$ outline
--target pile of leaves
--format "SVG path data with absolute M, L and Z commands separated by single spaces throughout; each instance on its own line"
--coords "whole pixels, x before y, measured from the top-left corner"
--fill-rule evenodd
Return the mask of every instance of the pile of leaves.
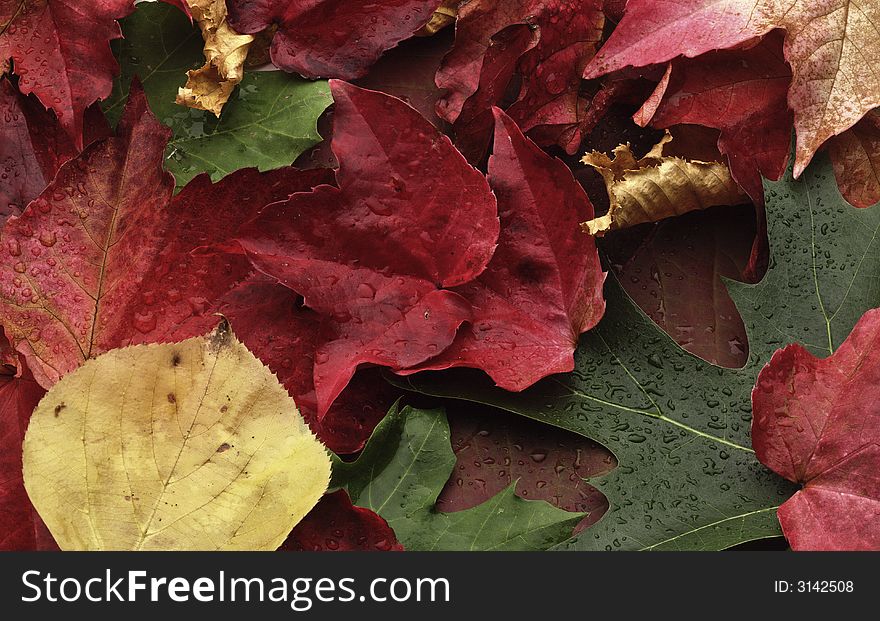
M 880 82 L 870 60 L 880 56 L 880 7 L 874 3 L 682 0 L 267 0 L 97 0 L 79 8 L 59 0 L 0 1 L 0 363 L 0 549 L 514 550 L 719 549 L 782 536 L 796 550 L 880 549 L 880 357 L 880 211 Z

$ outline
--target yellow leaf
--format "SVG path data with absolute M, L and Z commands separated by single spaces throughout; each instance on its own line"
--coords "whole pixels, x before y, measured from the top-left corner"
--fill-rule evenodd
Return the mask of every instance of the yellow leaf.
M 692 211 L 720 205 L 736 205 L 749 200 L 733 179 L 727 166 L 718 162 L 706 162 L 663 155 L 664 148 L 673 139 L 669 132 L 644 158 L 636 159 L 627 143 L 614 149 L 613 159 L 602 153 L 595 151 L 582 157 L 582 162 L 596 169 L 603 176 L 610 200 L 610 209 L 606 215 L 583 223 L 582 228 L 591 235 L 603 235 L 608 231 L 621 229 L 644 223 L 657 221 Z
M 226 20 L 227 12 L 225 0 L 186 0 L 193 17 L 201 29 L 204 41 L 204 51 L 206 62 L 201 68 L 187 72 L 188 78 L 186 85 L 179 89 L 176 102 L 189 107 L 209 111 L 218 116 L 235 87 L 243 77 L 243 68 L 251 43 L 255 40 L 253 36 L 239 34 L 230 28 Z
M 329 485 L 330 461 L 324 446 L 314 437 L 276 377 L 237 340 L 224 323 L 211 334 L 174 344 L 142 345 L 113 350 L 94 359 L 62 378 L 46 395 L 32 415 L 23 446 L 23 475 L 28 494 L 62 550 L 276 550 L 295 524 L 312 509 Z

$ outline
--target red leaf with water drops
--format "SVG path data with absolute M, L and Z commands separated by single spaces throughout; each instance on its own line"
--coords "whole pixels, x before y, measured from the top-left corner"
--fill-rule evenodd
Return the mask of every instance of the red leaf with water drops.
M 513 73 L 521 55 L 536 45 L 539 36 L 526 24 L 515 24 L 504 29 L 492 37 L 491 44 L 484 55 L 481 70 L 479 87 L 464 103 L 453 125 L 456 146 L 471 162 L 478 163 L 482 162 L 492 141 L 494 124 L 492 107 L 502 101 L 507 90 L 509 78 Z M 442 105 L 436 108 L 443 111 Z
M 572 154 L 581 142 L 587 102 L 580 96 L 581 74 L 594 54 L 601 38 L 604 19 L 601 0 L 580 0 L 564 2 L 557 0 L 475 0 L 460 6 L 456 30 L 456 43 L 436 74 L 437 85 L 449 92 L 437 103 L 440 117 L 454 123 L 464 114 L 459 126 L 466 135 L 466 152 L 484 151 L 491 139 L 491 106 L 503 104 L 505 92 L 516 75 L 520 80 L 516 100 L 506 111 L 525 132 L 530 132 L 543 144 L 558 144 Z M 518 24 L 533 31 L 533 37 L 516 28 Z M 477 126 L 476 117 L 481 118 L 482 132 Z
M 495 200 L 483 175 L 471 167 L 444 136 L 417 112 L 398 99 L 336 81 L 330 83 L 336 104 L 332 148 L 341 165 L 335 176 L 338 187 L 324 185 L 267 207 L 242 233 L 240 240 L 256 267 L 304 297 L 306 306 L 321 315 L 321 337 L 315 353 L 314 377 L 318 414 L 322 418 L 360 364 L 371 364 L 399 369 L 414 366 L 441 352 L 452 343 L 459 325 L 471 318 L 471 307 L 462 296 L 447 289 L 473 280 L 485 269 L 494 250 L 499 228 Z
M 828 0 L 805 2 L 774 0 L 680 0 L 659 2 L 655 0 L 629 0 L 622 21 L 585 71 L 584 77 L 593 78 L 631 66 L 640 67 L 666 62 L 680 56 L 695 58 L 716 50 L 746 46 L 777 29 L 785 31 L 784 55 L 792 69 L 792 79 L 787 98 L 793 112 L 797 138 L 795 153 L 794 175 L 798 178 L 820 147 L 829 139 L 849 129 L 873 108 L 880 106 L 880 79 L 871 63 L 864 59 L 880 56 L 880 8 L 874 3 L 863 3 L 852 0 Z
M 270 368 L 293 397 L 299 410 L 316 435 L 333 451 L 342 454 L 354 453 L 360 450 L 373 430 L 399 395 L 378 374 L 379 369 L 364 369 L 357 373 L 323 418 L 318 417 L 313 375 L 314 358 L 319 341 L 322 318 L 316 312 L 302 306 L 302 300 L 297 294 L 264 275 L 255 273 L 223 297 L 217 308 L 229 321 L 238 338 L 265 364 Z
M 227 0 L 229 24 L 239 33 L 256 34 L 274 25 L 278 28 L 272 40 L 270 52 L 272 61 L 279 68 L 311 78 L 328 77 L 351 79 L 362 76 L 381 55 L 402 41 L 411 37 L 429 21 L 441 0 Z
M 61 165 L 79 153 L 73 142 L 52 114 L 46 110 L 33 96 L 22 96 L 7 78 L 0 82 L 0 165 L 2 169 L 0 176 L 0 227 L 10 215 L 19 215 L 29 202 L 38 196 L 50 182 Z M 84 145 L 109 135 L 111 129 L 96 105 L 86 109 L 84 125 Z
M 752 394 L 753 413 L 752 442 L 760 461 L 785 478 L 802 485 L 802 489 L 779 508 L 778 517 L 789 543 L 796 550 L 880 550 L 880 435 L 880 411 L 877 406 L 880 383 L 880 310 L 870 310 L 862 317 L 844 343 L 828 358 L 818 359 L 797 343 L 776 352 L 760 374 Z
M 582 188 L 562 162 L 547 155 L 523 135 L 512 120 L 495 108 L 495 148 L 489 163 L 490 184 L 498 197 L 501 226 L 497 249 L 487 269 L 475 281 L 453 289 L 473 305 L 473 317 L 469 325 L 461 330 L 452 346 L 430 360 L 401 373 L 463 366 L 483 369 L 503 388 L 519 392 L 549 374 L 572 371 L 579 335 L 599 323 L 605 308 L 602 289 L 605 278 L 592 236 L 573 234 L 579 223 L 593 216 L 593 208 Z
M 288 537 L 279 549 L 286 551 L 402 551 L 403 547 L 397 540 L 393 531 L 384 519 L 369 509 L 353 506 L 345 489 L 325 495 L 306 517 L 296 525 Z
M 789 158 L 793 117 L 788 105 L 787 95 L 791 80 L 791 71 L 783 55 L 782 33 L 774 32 L 753 48 L 713 52 L 694 59 L 678 59 L 671 63 L 667 74 L 647 103 L 636 116 L 642 126 L 649 121 L 655 127 L 666 128 L 680 124 L 696 124 L 721 130 L 717 148 L 727 158 L 733 177 L 757 204 L 763 204 L 762 177 L 777 181 L 784 171 Z
M 83 115 L 88 106 L 111 95 L 113 76 L 119 71 L 108 42 L 122 36 L 117 20 L 129 14 L 134 8 L 134 0 L 94 0 L 84 5 L 63 0 L 0 0 L 0 63 L 12 58 L 14 71 L 19 77 L 18 88 L 25 94 L 33 93 L 45 107 L 53 110 L 76 148 L 81 149 L 83 145 Z
M 31 503 L 24 487 L 22 476 L 22 444 L 26 428 L 32 412 L 46 391 L 37 384 L 25 366 L 20 376 L 0 375 L 0 550 L 58 550 L 57 545 Z M 6 340 L 0 335 L 0 344 Z
M 523 418 L 511 416 L 484 406 L 462 403 L 449 412 L 452 448 L 456 456 L 456 465 L 450 478 L 437 500 L 436 509 L 442 512 L 454 512 L 474 507 L 488 500 L 516 481 L 516 495 L 528 500 L 544 500 L 564 510 L 589 513 L 575 528 L 575 534 L 597 522 L 608 508 L 608 501 L 600 491 L 584 480 L 605 475 L 617 465 L 614 457 L 607 449 L 584 437 Z
M 174 179 L 161 169 L 169 131 L 156 121 L 139 86 L 135 84 L 115 136 L 90 145 L 81 155 L 63 165 L 50 185 L 17 217 L 9 218 L 2 233 L 6 260 L 0 266 L 0 321 L 18 351 L 24 355 L 38 383 L 47 387 L 88 358 L 108 350 L 133 343 L 177 340 L 208 332 L 218 321 L 211 313 L 221 297 L 253 270 L 244 255 L 228 252 L 191 256 L 191 250 L 227 240 L 241 224 L 267 203 L 327 180 L 327 171 L 277 171 L 261 174 L 252 169 L 243 169 L 212 185 L 205 175 L 196 178 L 172 201 Z

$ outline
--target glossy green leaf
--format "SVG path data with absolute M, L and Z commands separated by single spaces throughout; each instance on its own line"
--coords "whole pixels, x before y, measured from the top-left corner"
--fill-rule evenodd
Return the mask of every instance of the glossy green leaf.
M 124 38 L 113 42 L 113 48 L 121 69 L 110 98 L 102 105 L 110 121 L 115 123 L 121 113 L 132 78 L 138 76 L 143 83 L 151 108 L 158 118 L 174 131 L 166 153 L 166 168 L 175 175 L 177 186 L 181 187 L 199 173 L 207 172 L 216 180 L 240 168 L 249 167 L 267 170 L 289 165 L 303 152 L 321 140 L 316 125 L 318 118 L 332 101 L 326 81 L 310 82 L 279 71 L 248 72 L 226 105 L 219 119 L 209 112 L 187 108 L 174 103 L 178 88 L 186 83 L 186 71 L 203 65 L 202 36 L 179 9 L 163 3 L 142 3 L 122 24 Z
M 455 513 L 440 513 L 433 507 L 457 460 L 450 445 L 450 430 L 443 410 L 423 410 L 407 407 L 400 410 L 395 405 L 373 433 L 360 457 L 353 463 L 334 462 L 332 486 L 346 488 L 354 504 L 371 509 L 383 517 L 394 530 L 397 537 L 407 550 L 544 550 L 567 539 L 584 514 L 562 511 L 543 501 L 525 501 L 514 494 L 515 485 L 510 486 L 481 505 Z
M 779 182 L 765 184 L 772 257 L 767 276 L 757 285 L 730 283 L 730 291 L 742 315 L 749 335 L 750 357 L 744 369 L 723 369 L 686 353 L 640 311 L 611 278 L 606 288 L 608 307 L 602 323 L 581 340 L 574 373 L 551 377 L 519 395 L 498 390 L 472 373 L 420 375 L 397 381 L 426 394 L 479 401 L 596 439 L 615 453 L 620 467 L 595 483 L 609 498 L 612 507 L 600 522 L 563 546 L 575 549 L 688 549 L 715 550 L 781 534 L 775 509 L 795 491 L 793 486 L 770 472 L 755 459 L 750 440 L 751 407 L 750 393 L 758 373 L 775 349 L 796 341 L 806 344 L 815 354 L 828 356 L 845 338 L 864 311 L 880 305 L 880 207 L 860 211 L 848 205 L 839 195 L 829 163 L 821 158 L 796 182 L 789 174 Z

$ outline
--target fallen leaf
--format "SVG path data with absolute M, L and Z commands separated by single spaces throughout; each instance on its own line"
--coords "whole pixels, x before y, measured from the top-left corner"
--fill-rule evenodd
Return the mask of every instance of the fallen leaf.
M 46 395 L 31 417 L 23 447 L 23 474 L 28 494 L 62 550 L 274 550 L 283 542 L 293 526 L 309 512 L 328 487 L 331 459 L 301 418 L 292 399 L 270 371 L 239 342 L 225 324 L 210 334 L 177 343 L 135 346 L 109 351 L 61 379 Z
M 597 522 L 608 508 L 608 501 L 602 494 L 585 479 L 605 475 L 617 465 L 614 456 L 603 447 L 581 436 L 474 404 L 460 403 L 449 414 L 452 448 L 456 457 L 456 466 L 435 504 L 438 511 L 448 513 L 471 508 L 483 503 L 514 483 L 516 496 L 529 500 L 543 500 L 560 509 L 587 514 L 575 529 L 576 533 Z
M 495 200 L 486 181 L 427 120 L 398 99 L 336 81 L 330 83 L 336 104 L 332 148 L 341 165 L 335 176 L 338 187 L 324 185 L 269 206 L 241 232 L 240 241 L 256 268 L 305 297 L 305 305 L 322 316 L 322 339 L 315 356 L 314 380 L 320 419 L 360 365 L 368 363 L 398 369 L 412 367 L 444 350 L 453 340 L 458 327 L 472 315 L 468 302 L 448 289 L 472 280 L 484 270 L 494 251 L 499 226 Z M 468 213 L 463 219 L 455 209 Z
M 764 203 L 762 177 L 776 181 L 785 172 L 791 147 L 793 116 L 788 106 L 787 95 L 791 80 L 791 71 L 783 56 L 781 33 L 773 32 L 757 45 L 748 49 L 711 52 L 694 59 L 680 58 L 670 63 L 668 73 L 648 102 L 637 114 L 638 124 L 666 128 L 681 124 L 696 124 L 719 129 L 718 149 L 726 157 L 732 176 L 757 204 Z
M 664 155 L 665 146 L 673 140 L 669 133 L 646 156 L 636 159 L 628 145 L 621 145 L 614 149 L 613 159 L 602 153 L 594 151 L 582 157 L 583 163 L 595 168 L 604 179 L 610 200 L 610 209 L 606 215 L 582 223 L 583 229 L 591 235 L 603 235 L 608 232 L 647 222 L 651 222 L 718 205 L 736 205 L 749 200 L 733 179 L 727 166 L 718 162 L 707 162 Z
M 174 131 L 166 147 L 165 168 L 174 174 L 179 189 L 201 172 L 208 172 L 215 181 L 241 168 L 254 167 L 264 171 L 290 165 L 299 155 L 321 140 L 316 127 L 318 117 L 332 101 L 326 82 L 308 82 L 277 71 L 248 72 L 244 76 L 237 92 L 226 104 L 221 119 L 210 113 L 181 108 L 174 103 L 179 88 L 184 85 L 184 73 L 203 64 L 202 41 L 198 31 L 180 11 L 156 2 L 139 3 L 135 13 L 121 22 L 125 38 L 114 43 L 114 51 L 122 69 L 111 96 L 104 104 L 105 112 L 112 123 L 119 119 L 127 99 L 129 85 L 135 76 L 141 76 L 150 106 L 160 120 Z
M 760 284 L 727 283 L 748 331 L 749 361 L 743 369 L 724 369 L 702 361 L 681 349 L 630 301 L 612 277 L 604 290 L 608 308 L 602 323 L 582 337 L 573 374 L 552 377 L 519 394 L 498 390 L 476 375 L 420 374 L 398 381 L 398 385 L 432 395 L 479 402 L 592 438 L 614 452 L 620 466 L 593 484 L 609 498 L 610 509 L 599 522 L 561 547 L 571 549 L 719 550 L 752 540 L 781 535 L 776 508 L 797 491 L 795 486 L 767 470 L 754 455 L 749 432 L 752 420 L 751 393 L 760 370 L 778 348 L 800 341 L 815 355 L 831 355 L 866 310 L 880 306 L 880 293 L 876 285 L 880 270 L 880 209 L 853 209 L 839 195 L 828 160 L 822 156 L 795 182 L 789 172 L 778 182 L 767 182 L 767 213 L 772 256 L 766 276 Z
M 864 315 L 847 338 L 831 356 L 821 360 L 797 343 L 776 352 L 758 377 L 752 396 L 753 411 L 752 438 L 758 459 L 776 473 L 801 486 L 800 490 L 779 508 L 778 516 L 787 539 L 793 550 L 880 550 L 880 475 L 880 420 L 874 395 L 880 380 L 880 359 L 877 354 L 880 341 L 880 310 L 871 310 Z
M 573 528 L 583 518 L 583 514 L 564 511 L 542 501 L 523 500 L 514 494 L 515 483 L 485 502 L 470 509 L 449 513 L 437 512 L 435 505 L 438 496 L 453 470 L 456 459 L 449 442 L 449 427 L 443 410 L 422 410 L 409 407 L 399 410 L 395 405 L 375 431 L 358 459 L 352 463 L 334 462 L 332 485 L 345 488 L 355 504 L 374 511 L 384 518 L 406 550 L 456 551 L 475 550 L 543 550 L 570 537 Z
M 880 113 L 873 111 L 867 115 L 854 127 L 829 141 L 829 153 L 833 163 L 835 176 L 843 196 L 856 207 L 865 208 L 880 202 Z
M 351 454 L 361 450 L 368 437 L 399 395 L 379 374 L 378 369 L 363 369 L 358 371 L 324 416 L 318 417 L 313 368 L 316 351 L 320 343 L 322 318 L 318 313 L 302 306 L 297 294 L 264 275 L 255 274 L 242 282 L 222 298 L 217 307 L 218 311 L 227 318 L 241 340 L 277 377 L 293 397 L 303 417 L 321 441 L 337 454 Z
M 623 19 L 584 73 L 584 77 L 592 78 L 630 66 L 640 67 L 668 61 L 681 55 L 692 59 L 713 50 L 733 48 L 778 29 L 785 30 L 784 54 L 794 73 L 787 99 L 794 113 L 797 136 L 794 172 L 799 177 L 820 147 L 830 138 L 852 127 L 870 110 L 880 105 L 880 80 L 868 58 L 880 57 L 880 5 L 852 0 L 825 0 L 810 2 L 796 2 L 789 0 L 681 0 L 674 2 L 657 2 L 653 0 L 629 0 Z
M 438 103 L 439 116 L 455 124 L 470 98 L 475 96 L 480 105 L 468 114 L 470 142 L 482 132 L 484 145 L 491 140 L 492 118 L 483 114 L 483 131 L 478 133 L 473 120 L 481 111 L 489 112 L 492 106 L 502 105 L 504 93 L 516 73 L 521 79 L 515 101 L 506 111 L 525 133 L 534 132 L 542 145 L 556 143 L 573 154 L 579 145 L 584 131 L 581 125 L 586 104 L 579 96 L 582 72 L 595 53 L 602 35 L 604 20 L 601 0 L 578 0 L 571 2 L 556 0 L 474 0 L 460 6 L 456 27 L 456 43 L 437 73 L 436 84 L 448 92 Z M 534 30 L 534 40 L 529 46 L 524 44 L 525 33 L 499 35 L 516 24 Z M 479 144 L 466 147 L 469 151 L 479 150 Z M 503 50 L 493 48 L 501 43 Z
M 48 387 L 90 357 L 127 344 L 181 339 L 207 332 L 217 320 L 212 315 L 221 297 L 253 270 L 236 245 L 233 252 L 192 257 L 194 248 L 223 243 L 266 204 L 325 181 L 326 171 L 259 173 L 251 168 L 239 171 L 213 186 L 205 175 L 197 178 L 172 200 L 173 178 L 162 170 L 163 155 L 170 132 L 151 115 L 143 91 L 136 85 L 115 136 L 92 144 L 78 157 L 62 165 L 52 183 L 17 217 L 8 219 L 2 235 L 6 260 L 0 267 L 0 322 L 42 386 Z
M 276 23 L 278 27 L 271 46 L 271 58 L 276 67 L 311 78 L 324 77 L 353 79 L 364 75 L 370 66 L 386 51 L 412 36 L 430 21 L 441 0 L 294 0 L 228 0 L 229 23 L 238 33 L 255 34 Z
M 190 13 L 201 29 L 204 43 L 205 64 L 198 69 L 187 71 L 187 84 L 180 88 L 175 102 L 192 108 L 209 111 L 219 117 L 222 109 L 237 84 L 242 80 L 244 64 L 254 36 L 238 34 L 227 24 L 227 12 L 225 0 L 185 0 Z
M 49 183 L 61 165 L 79 153 L 73 141 L 51 113 L 46 110 L 34 97 L 21 95 L 8 79 L 0 79 L 0 164 L 3 168 L 3 173 L 0 177 L 0 227 L 11 215 L 19 215 L 29 202 L 38 196 Z M 85 113 L 83 142 L 87 145 L 108 135 L 110 130 L 99 109 L 94 106 L 88 108 Z
M 0 4 L 0 60 L 12 59 L 15 73 L 19 76 L 18 87 L 23 94 L 34 94 L 46 108 L 52 109 L 77 150 L 83 149 L 83 116 L 87 107 L 111 94 L 112 78 L 119 70 L 109 48 L 109 41 L 122 36 L 117 21 L 133 11 L 133 0 L 95 0 L 84 7 L 72 5 L 65 0 L 6 0 Z
M 537 32 L 531 29 L 528 24 L 515 24 L 504 29 L 492 37 L 490 45 L 484 55 L 480 73 L 480 83 L 477 89 L 464 103 L 453 125 L 456 147 L 472 163 L 482 165 L 493 137 L 494 124 L 492 108 L 503 100 L 508 89 L 508 76 L 512 76 L 522 54 L 535 46 L 539 40 Z M 442 98 L 435 108 L 442 113 Z
M 730 368 L 740 368 L 746 364 L 748 357 L 748 342 L 745 327 L 738 311 L 726 288 L 724 280 L 740 280 L 749 260 L 751 247 L 755 236 L 754 213 L 750 207 L 717 207 L 660 222 L 625 262 L 614 271 L 630 298 L 660 327 L 687 351 L 717 365 Z
M 397 541 L 394 532 L 383 518 L 369 509 L 353 506 L 345 490 L 337 490 L 335 493 L 324 495 L 314 508 L 293 530 L 279 549 L 289 551 L 402 551 L 403 547 Z
M 495 108 L 495 148 L 489 163 L 489 182 L 498 199 L 501 227 L 497 248 L 486 270 L 473 281 L 453 289 L 471 304 L 473 309 L 469 327 L 460 330 L 453 344 L 443 352 L 419 365 L 399 372 L 405 374 L 418 371 L 462 366 L 483 369 L 502 388 L 519 392 L 546 376 L 572 370 L 578 337 L 598 323 L 606 309 L 601 290 L 605 276 L 592 238 L 578 234 L 578 223 L 593 215 L 592 205 L 568 169 L 562 162 L 547 155 L 523 135 L 512 120 Z
M 44 389 L 39 386 L 25 367 L 20 377 L 6 375 L 0 376 L 0 481 L 0 550 L 58 550 L 54 540 L 28 498 L 22 479 L 22 444 L 31 414 L 45 393 Z

